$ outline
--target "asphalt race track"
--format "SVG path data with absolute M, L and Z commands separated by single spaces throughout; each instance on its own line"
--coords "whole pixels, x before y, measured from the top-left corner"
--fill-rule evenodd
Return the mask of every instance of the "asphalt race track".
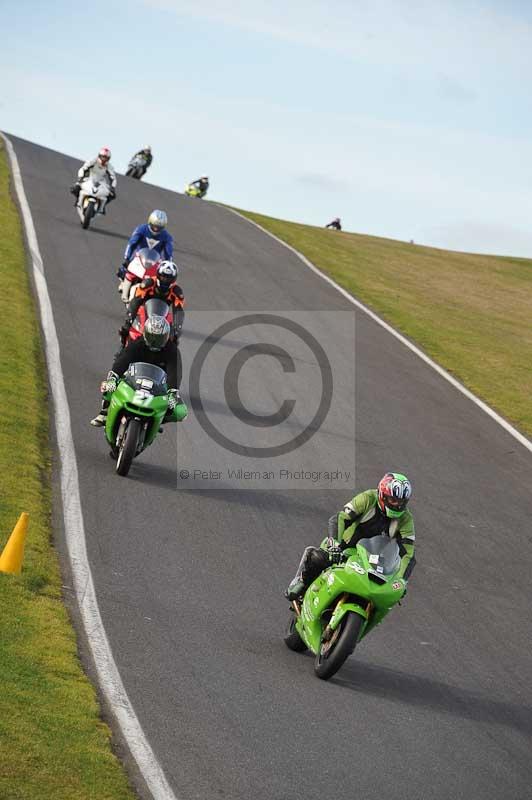
M 531 583 L 532 454 L 422 361 L 307 268 L 285 248 L 224 208 L 120 177 L 118 199 L 88 232 L 82 230 L 68 190 L 80 162 L 12 137 L 35 225 L 55 316 L 78 461 L 87 544 L 102 617 L 122 679 L 148 739 L 177 797 L 184 800 L 316 800 L 324 798 L 530 800 L 532 781 L 532 664 Z M 214 442 L 193 411 L 180 427 L 167 430 L 133 465 L 129 478 L 117 477 L 101 432 L 88 425 L 99 406 L 99 383 L 111 365 L 123 312 L 114 276 L 129 234 L 154 207 L 167 210 L 188 306 L 182 343 L 185 399 L 189 399 L 189 370 L 205 338 L 225 321 L 252 313 L 276 314 L 311 331 L 331 363 L 334 390 L 330 411 L 312 438 L 297 450 L 270 459 L 241 457 Z M 357 491 L 374 485 L 388 468 L 406 472 L 413 482 L 418 562 L 406 600 L 360 646 L 336 677 L 325 683 L 314 677 L 312 657 L 289 652 L 281 639 L 289 614 L 282 592 L 293 573 L 303 547 L 324 537 L 328 517 Z M 258 318 L 214 342 L 201 377 L 201 403 L 210 420 L 229 437 L 259 447 L 273 447 L 302 431 L 316 410 L 321 389 L 310 351 L 287 330 Z M 224 370 L 250 341 L 268 346 L 241 365 L 239 385 L 243 405 L 251 414 L 275 414 L 285 397 L 297 399 L 288 421 L 274 428 L 239 420 L 227 405 Z M 281 477 L 277 471 L 354 470 L 357 477 L 332 483 Z M 227 466 L 274 471 L 274 481 L 230 477 Z M 177 477 L 183 469 L 220 472 L 193 480 Z

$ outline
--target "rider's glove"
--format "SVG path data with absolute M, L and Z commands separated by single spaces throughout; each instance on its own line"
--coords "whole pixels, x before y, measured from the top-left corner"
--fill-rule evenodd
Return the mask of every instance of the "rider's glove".
M 109 392 L 113 392 L 116 390 L 119 377 L 116 373 L 111 370 L 108 374 L 106 380 L 101 383 L 100 389 L 102 393 Z
M 330 537 L 327 539 L 327 543 L 326 547 L 329 558 L 330 564 L 339 564 L 342 559 L 342 552 L 341 548 L 336 540 Z
M 168 392 L 168 410 L 173 411 L 176 406 L 180 401 L 179 393 L 177 389 L 169 389 Z
M 126 340 L 129 334 L 130 329 L 130 325 L 129 324 L 126 324 L 122 325 L 118 332 L 120 337 L 123 341 Z
M 123 279 L 125 276 L 129 263 L 128 259 L 124 259 L 124 260 L 116 273 L 119 278 Z
M 103 393 L 109 392 L 112 393 L 117 389 L 117 383 L 115 378 L 111 378 L 101 382 L 100 391 Z

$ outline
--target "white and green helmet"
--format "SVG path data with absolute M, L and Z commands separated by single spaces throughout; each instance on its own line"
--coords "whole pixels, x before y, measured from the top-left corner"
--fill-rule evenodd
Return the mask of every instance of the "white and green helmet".
M 143 333 L 143 337 L 146 344 L 149 349 L 155 351 L 163 349 L 169 340 L 170 332 L 170 326 L 167 320 L 163 317 L 154 315 L 148 318 L 145 323 Z

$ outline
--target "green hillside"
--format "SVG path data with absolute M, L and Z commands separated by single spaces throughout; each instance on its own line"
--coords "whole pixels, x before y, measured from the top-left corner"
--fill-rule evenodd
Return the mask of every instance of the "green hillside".
M 322 229 L 244 211 L 240 212 L 300 251 L 325 273 L 423 349 L 431 357 L 525 434 L 532 435 L 532 260 L 518 258 L 458 253 L 386 239 Z

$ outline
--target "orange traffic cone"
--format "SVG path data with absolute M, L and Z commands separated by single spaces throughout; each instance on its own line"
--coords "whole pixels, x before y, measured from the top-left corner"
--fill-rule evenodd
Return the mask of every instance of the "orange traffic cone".
M 27 531 L 29 517 L 28 513 L 23 512 L 20 516 L 10 536 L 0 557 L 0 572 L 15 574 L 21 574 L 24 551 L 25 539 Z

